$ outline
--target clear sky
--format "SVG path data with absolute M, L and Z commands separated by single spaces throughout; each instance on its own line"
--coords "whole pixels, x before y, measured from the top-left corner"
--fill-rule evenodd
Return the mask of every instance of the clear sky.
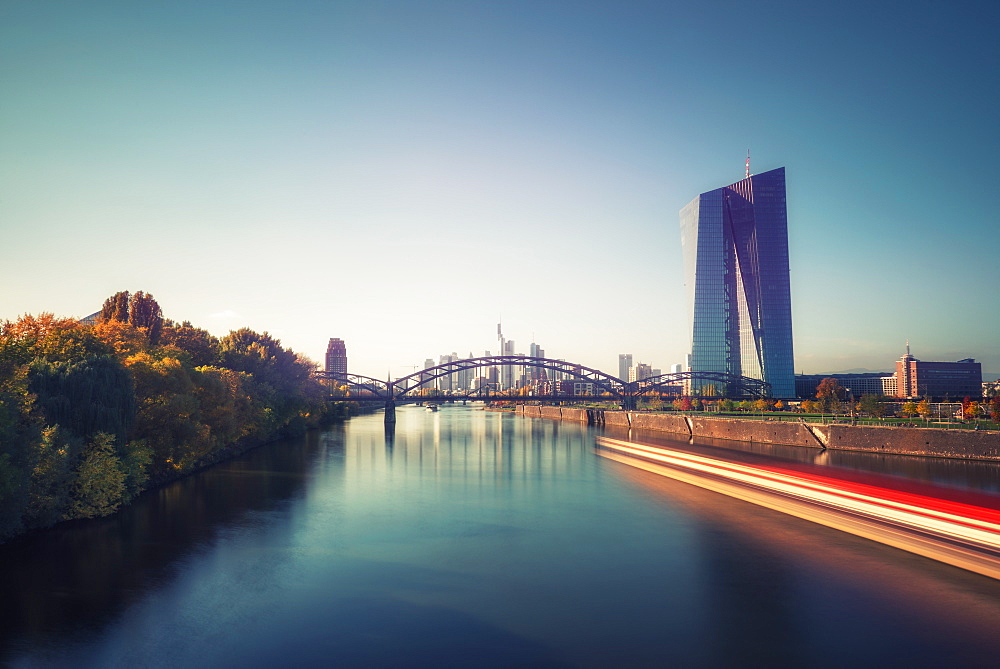
M 741 179 L 748 147 L 754 173 L 786 166 L 796 369 L 808 373 L 891 368 L 909 338 L 914 356 L 926 360 L 977 359 L 999 374 L 1000 185 L 1000 11 L 983 2 L 557 2 L 534 1 L 184 2 L 0 0 L 0 320 L 43 311 L 83 317 L 118 290 L 152 292 L 170 319 L 188 320 L 220 336 L 241 325 L 269 333 L 319 361 L 331 336 L 346 340 L 351 372 L 402 376 L 431 356 L 497 350 L 496 321 L 525 354 L 533 338 L 550 355 L 615 373 L 619 352 L 664 369 L 683 360 L 689 340 L 682 276 L 678 211 L 696 195 Z

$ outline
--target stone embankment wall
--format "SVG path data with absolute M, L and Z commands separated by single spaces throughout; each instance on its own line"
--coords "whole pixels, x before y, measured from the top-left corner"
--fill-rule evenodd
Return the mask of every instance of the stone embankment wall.
M 860 426 L 841 424 L 826 425 L 813 423 L 751 420 L 637 412 L 613 411 L 567 407 L 522 405 L 517 409 L 525 416 L 675 433 L 683 436 L 722 439 L 749 442 L 884 453 L 955 458 L 1000 460 L 1000 432 L 919 428 Z

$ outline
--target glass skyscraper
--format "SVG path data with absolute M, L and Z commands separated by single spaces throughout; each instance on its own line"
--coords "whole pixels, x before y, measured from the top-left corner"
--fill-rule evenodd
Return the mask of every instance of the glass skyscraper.
M 722 372 L 759 379 L 770 383 L 772 397 L 795 398 L 785 184 L 784 168 L 778 168 L 702 194 L 681 210 L 680 220 L 686 284 L 692 329 L 690 371 Z M 697 394 L 714 382 L 694 379 L 691 392 Z M 717 387 L 718 394 L 727 391 Z

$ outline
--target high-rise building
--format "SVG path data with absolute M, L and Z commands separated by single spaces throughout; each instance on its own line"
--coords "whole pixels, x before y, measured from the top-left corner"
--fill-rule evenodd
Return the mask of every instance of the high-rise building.
M 528 376 L 533 381 L 540 381 L 547 380 L 548 376 L 546 368 L 536 367 L 530 367 L 527 371 Z M 529 347 L 529 357 L 545 358 L 545 351 L 539 346 L 536 343 L 532 342 Z
M 343 373 L 347 373 L 347 363 L 346 344 L 340 338 L 331 338 L 329 341 L 325 361 L 325 370 L 328 372 Z
M 623 353 L 618 355 L 618 378 L 624 381 L 629 380 L 629 370 L 633 365 L 633 358 L 632 354 L 627 354 Z
M 795 397 L 785 182 L 784 168 L 778 168 L 699 195 L 680 211 L 680 221 L 686 285 L 692 329 L 690 372 L 720 372 L 760 379 L 769 383 L 773 397 Z M 690 391 L 696 394 L 702 385 L 713 383 L 694 379 Z
M 515 373 L 515 368 L 511 365 L 504 365 L 500 367 L 501 388 L 506 390 L 516 387 L 514 382 L 517 377 Z M 515 356 L 515 344 L 513 340 L 504 340 L 501 355 L 506 356 Z

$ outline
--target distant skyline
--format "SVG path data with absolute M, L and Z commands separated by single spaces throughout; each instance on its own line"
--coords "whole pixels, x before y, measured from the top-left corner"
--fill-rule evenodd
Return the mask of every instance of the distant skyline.
M 996 122 L 998 9 L 981 3 L 850 2 L 833 7 L 804 3 L 510 2 L 449 1 L 78 3 L 15 0 L 0 4 L 0 320 L 44 312 L 83 318 L 118 290 L 151 292 L 170 319 L 189 320 L 219 336 L 243 325 L 269 334 L 321 363 L 331 336 L 345 340 L 351 371 L 382 378 L 407 374 L 429 356 L 496 349 L 496 322 L 526 352 L 532 338 L 550 355 L 615 373 L 620 352 L 667 370 L 689 351 L 678 211 L 700 193 L 742 179 L 747 148 L 753 173 L 786 167 L 795 372 L 890 369 L 910 340 L 913 355 L 924 360 L 978 359 L 988 374 L 1000 373 L 1000 316 L 994 293 L 1000 282 L 1000 222 L 993 192 L 1000 178 L 1000 126 Z

